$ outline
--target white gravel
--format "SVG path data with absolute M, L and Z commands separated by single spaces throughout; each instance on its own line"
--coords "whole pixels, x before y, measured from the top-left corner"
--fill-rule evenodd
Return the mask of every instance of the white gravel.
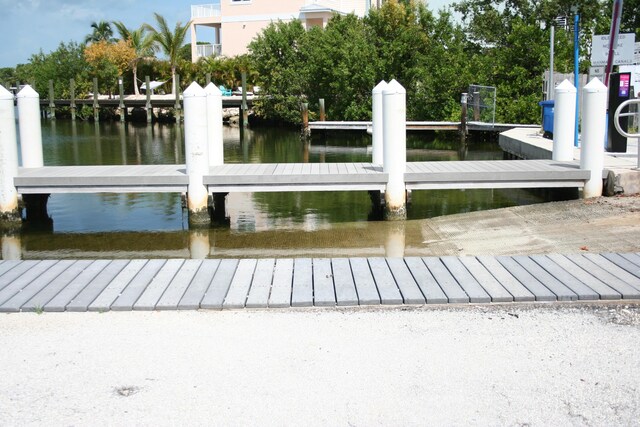
M 623 303 L 590 305 L 565 304 L 402 309 L 206 312 L 140 312 L 13 314 L 0 316 L 0 425 L 360 425 L 640 425 L 640 307 Z

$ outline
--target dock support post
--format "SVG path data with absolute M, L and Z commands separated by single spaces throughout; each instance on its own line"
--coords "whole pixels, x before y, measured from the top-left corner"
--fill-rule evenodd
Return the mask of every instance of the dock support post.
M 211 73 L 207 72 L 205 75 L 205 86 L 208 86 L 211 82 Z
M 208 205 L 208 191 L 203 182 L 203 176 L 207 174 L 209 170 L 208 135 L 207 110 L 207 100 L 205 90 L 194 81 L 183 94 L 185 119 L 184 127 L 185 131 L 185 147 L 186 169 L 189 180 L 187 198 L 187 205 L 189 213 L 189 223 L 193 225 L 210 224 Z
M 74 79 L 70 79 L 70 104 L 71 120 L 74 121 L 76 120 L 76 113 L 75 92 L 75 81 Z
M 466 145 L 466 138 L 468 134 L 467 122 L 468 106 L 468 93 L 462 93 L 461 98 L 461 110 L 460 129 L 459 129 L 461 145 Z
M 99 111 L 98 90 L 98 80 L 97 78 L 93 78 L 93 102 L 94 120 L 95 122 L 99 122 Z
M 43 159 L 42 138 L 40 116 L 40 107 L 39 94 L 27 84 L 17 95 L 17 99 L 19 119 L 19 125 L 22 165 L 26 168 L 35 168 L 43 166 Z
M 176 77 L 176 87 L 175 100 L 174 107 L 176 123 L 179 124 L 181 121 L 181 113 L 182 115 L 180 100 L 180 75 L 176 74 L 175 79 Z
M 242 99 L 241 112 L 242 110 L 241 119 L 241 128 L 248 128 L 248 112 L 247 95 L 246 72 L 242 71 L 241 75 L 242 93 Z
M 602 172 L 604 165 L 604 143 L 606 123 L 606 109 L 607 105 L 608 89 L 598 78 L 595 78 L 583 88 L 582 135 L 581 158 L 580 165 L 581 169 L 585 169 L 591 171 L 591 175 L 590 179 L 586 181 L 583 191 L 583 198 L 589 198 L 601 196 L 603 187 Z
M 152 123 L 152 116 L 153 110 L 152 112 L 151 97 L 150 82 L 150 78 L 149 76 L 145 76 L 145 85 L 146 91 L 145 89 L 146 97 L 146 103 L 145 105 L 147 122 L 148 124 Z
M 385 193 L 385 219 L 392 220 L 406 220 L 406 187 L 404 179 L 406 168 L 406 90 L 394 78 L 383 91 L 383 151 L 384 155 L 383 170 L 388 176 Z
M 577 91 L 575 86 L 565 79 L 562 83 L 557 86 L 554 91 L 555 102 L 554 109 L 553 140 L 553 144 L 552 159 L 556 161 L 573 161 L 573 147 L 575 127 L 574 122 Z
M 325 102 L 324 98 L 320 98 L 319 101 L 319 121 L 323 122 L 326 121 Z
M 474 92 L 473 95 L 473 100 L 474 112 L 473 117 L 474 115 L 474 121 L 480 121 L 480 92 Z
M 383 165 L 384 160 L 383 145 L 383 90 L 388 86 L 387 82 L 383 80 L 372 90 L 372 163 L 376 165 Z
M 5 223 L 14 223 L 20 221 L 20 213 L 18 205 L 18 198 L 17 191 L 14 185 L 14 179 L 17 175 L 18 171 L 17 137 L 15 125 L 15 116 L 14 99 L 13 94 L 3 87 L 0 86 L 0 222 Z
M 56 109 L 54 99 L 55 98 L 54 91 L 54 87 L 53 80 L 49 80 L 49 107 L 50 117 L 51 121 L 56 119 L 55 113 Z
M 310 135 L 309 123 L 308 104 L 307 102 L 302 102 L 301 105 L 302 128 L 302 137 L 305 138 L 309 137 Z
M 119 101 L 120 117 L 120 121 L 124 123 L 125 121 L 126 112 L 126 108 L 124 102 L 124 93 L 123 80 L 122 76 L 119 76 L 118 80 L 119 92 Z
M 209 83 L 205 88 L 207 104 L 208 138 L 209 166 L 216 166 L 224 164 L 223 128 L 222 99 L 222 93 L 213 83 Z

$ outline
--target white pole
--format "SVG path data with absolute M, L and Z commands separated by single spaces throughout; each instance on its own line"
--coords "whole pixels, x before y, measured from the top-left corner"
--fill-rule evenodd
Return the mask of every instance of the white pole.
M 581 169 L 585 169 L 591 171 L 591 177 L 585 184 L 582 197 L 587 198 L 598 197 L 602 195 L 602 173 L 604 165 L 604 144 L 606 121 L 606 113 L 608 89 L 598 78 L 595 78 L 584 87 L 583 92 L 582 131 L 581 162 L 580 163 Z
M 14 98 L 12 93 L 0 85 L 0 217 L 10 219 L 14 219 L 19 218 L 18 205 L 18 197 L 16 189 L 14 185 L 14 179 L 17 175 L 18 169 L 17 138 L 14 105 Z
M 378 165 L 383 165 L 383 101 L 382 92 L 388 85 L 383 79 L 372 91 L 372 163 Z
M 383 171 L 388 174 L 388 180 L 385 192 L 385 215 L 387 219 L 406 219 L 406 189 L 404 179 L 406 168 L 406 90 L 396 80 L 392 80 L 383 91 Z
M 565 79 L 562 83 L 558 85 L 555 89 L 554 122 L 553 127 L 553 146 L 552 159 L 556 161 L 573 161 L 574 137 L 575 128 L 574 123 L 577 91 L 575 87 L 572 83 Z
M 206 92 L 194 81 L 183 93 L 184 107 L 185 151 L 186 169 L 189 179 L 187 199 L 187 205 L 189 212 L 189 222 L 194 223 L 209 223 L 208 206 L 208 192 L 203 182 L 203 176 L 209 172 L 208 134 L 207 116 L 206 118 L 207 105 Z
M 223 131 L 222 93 L 213 83 L 209 83 L 205 88 L 207 100 L 208 137 L 209 151 L 209 166 L 216 166 L 224 164 Z
M 43 166 L 42 136 L 41 131 L 39 94 L 27 84 L 17 95 L 21 151 L 23 168 L 35 168 Z

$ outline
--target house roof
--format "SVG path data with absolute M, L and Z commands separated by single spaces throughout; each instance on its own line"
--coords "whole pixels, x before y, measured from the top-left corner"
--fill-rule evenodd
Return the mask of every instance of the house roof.
M 313 4 L 306 5 L 300 8 L 300 12 L 303 13 L 322 13 L 326 12 L 331 13 L 339 13 L 341 12 L 337 10 L 317 3 L 313 3 Z

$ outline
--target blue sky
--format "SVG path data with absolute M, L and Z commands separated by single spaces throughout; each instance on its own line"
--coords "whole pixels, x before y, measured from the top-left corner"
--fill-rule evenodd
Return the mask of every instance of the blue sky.
M 42 50 L 46 53 L 56 49 L 60 42 L 82 41 L 90 31 L 90 26 L 93 21 L 123 21 L 127 26 L 136 28 L 143 23 L 153 23 L 153 11 L 165 16 L 172 28 L 176 21 L 187 22 L 190 18 L 190 4 L 212 3 L 211 1 L 157 0 L 119 0 L 115 1 L 95 0 L 0 0 L 0 10 L 3 14 L 0 36 L 0 46 L 4 46 L 0 55 L 0 67 L 12 67 L 20 63 L 26 63 L 31 55 Z M 436 10 L 445 5 L 453 2 L 450 0 L 429 0 L 429 7 Z

